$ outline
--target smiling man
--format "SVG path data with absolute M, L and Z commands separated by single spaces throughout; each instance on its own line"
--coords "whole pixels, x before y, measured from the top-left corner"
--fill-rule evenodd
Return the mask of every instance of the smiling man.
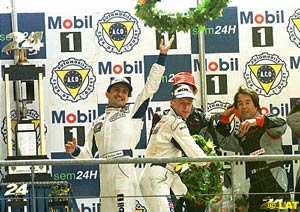
M 143 123 L 142 119 L 147 109 L 149 103 L 155 93 L 158 89 L 165 70 L 164 65 L 167 53 L 171 46 L 174 39 L 174 34 L 166 45 L 161 38 L 160 47 L 160 54 L 157 62 L 152 65 L 150 72 L 144 87 L 140 92 L 134 104 L 127 104 L 128 100 L 131 95 L 132 87 L 129 81 L 124 77 L 118 78 L 114 78 L 110 83 L 105 94 L 108 100 L 108 105 L 104 113 L 95 120 L 86 138 L 84 146 L 77 146 L 76 140 L 70 141 L 65 145 L 66 152 L 70 153 L 75 158 L 90 158 L 94 157 L 93 150 L 94 144 L 97 146 L 99 157 L 105 159 L 110 159 L 120 157 L 127 157 L 129 158 L 133 156 L 132 152 L 139 141 Z M 137 184 L 135 164 L 106 164 L 100 166 L 100 188 L 101 212 L 119 212 L 117 211 L 131 212 L 135 212 L 136 196 L 136 188 Z
M 255 157 L 266 154 L 267 155 L 280 155 L 284 154 L 282 147 L 282 135 L 286 132 L 287 125 L 285 120 L 272 114 L 261 114 L 258 94 L 252 90 L 240 87 L 234 97 L 234 103 L 228 107 L 228 109 L 224 111 L 216 128 L 220 147 L 225 150 L 237 152 Z M 249 212 L 269 211 L 267 204 L 268 200 L 282 199 L 287 200 L 289 197 L 284 194 L 287 190 L 288 183 L 287 174 L 283 166 L 282 161 L 276 161 L 264 161 L 246 162 L 246 176 L 250 178 L 249 203 Z M 231 132 L 230 118 L 233 114 L 240 119 L 240 129 L 239 134 L 236 135 Z

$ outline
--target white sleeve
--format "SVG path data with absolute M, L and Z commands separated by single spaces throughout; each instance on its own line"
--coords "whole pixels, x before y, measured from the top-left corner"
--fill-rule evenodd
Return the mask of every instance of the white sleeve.
M 136 100 L 131 114 L 132 114 L 131 118 L 142 118 L 144 115 L 148 107 L 148 105 L 152 98 L 159 88 L 161 80 L 162 77 L 165 71 L 165 67 L 156 63 L 154 63 L 151 68 L 150 72 L 148 76 L 144 87 L 138 96 Z
M 185 122 L 183 121 L 179 121 L 181 122 L 177 122 L 173 129 L 173 137 L 180 146 L 184 152 L 186 156 L 191 157 L 205 157 L 207 156 L 202 149 L 198 146 L 193 138 L 190 134 L 187 126 Z M 206 162 L 198 162 L 194 164 L 201 166 L 205 166 L 206 164 Z

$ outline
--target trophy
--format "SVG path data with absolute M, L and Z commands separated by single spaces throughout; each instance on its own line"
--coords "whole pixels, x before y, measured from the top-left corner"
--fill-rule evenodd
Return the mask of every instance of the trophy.
M 58 183 L 53 185 L 49 194 L 50 199 L 48 200 L 49 211 L 53 212 L 57 212 L 61 210 L 59 209 L 63 209 L 65 211 L 72 211 L 72 201 L 70 198 L 70 193 L 71 191 L 70 184 L 66 182 L 67 183 Z
M 42 40 L 43 32 L 32 32 L 31 34 L 19 32 L 13 32 L 7 35 L 7 37 L 13 40 L 2 48 L 2 53 L 9 54 L 14 53 L 14 58 L 18 58 L 14 65 L 6 65 L 2 66 L 3 73 L 5 84 L 6 123 L 7 151 L 7 160 L 19 160 L 42 159 L 47 159 L 45 147 L 44 109 L 43 90 L 43 76 L 45 72 L 45 68 L 44 65 L 34 65 L 29 62 L 27 58 L 27 54 L 32 55 L 37 54 L 43 45 Z M 33 169 L 29 166 L 10 166 L 8 169 L 8 174 L 3 181 L 11 182 L 26 181 L 31 181 L 30 174 L 34 173 L 36 178 L 42 181 L 51 179 L 47 173 L 48 169 L 46 166 L 34 166 Z M 40 118 L 38 128 L 36 122 L 27 118 L 27 104 L 34 102 L 34 81 L 38 80 L 38 94 Z M 11 120 L 10 93 L 9 81 L 13 81 L 14 85 L 17 116 L 17 120 Z M 39 129 L 40 139 L 37 138 L 37 129 Z M 15 132 L 15 138 L 13 139 L 12 132 Z M 15 140 L 15 144 L 13 146 L 13 140 Z

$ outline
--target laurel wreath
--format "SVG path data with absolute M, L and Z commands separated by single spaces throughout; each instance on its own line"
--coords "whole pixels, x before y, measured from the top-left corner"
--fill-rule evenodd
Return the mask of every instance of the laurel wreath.
M 69 194 L 71 191 L 71 187 L 69 183 L 55 183 L 55 184 L 51 186 L 51 190 L 49 194 L 50 197 L 58 197 L 65 196 L 69 195 Z
M 196 164 L 188 163 L 189 168 L 180 175 L 183 183 L 186 185 L 188 190 L 184 198 L 192 201 L 196 203 L 207 203 L 215 201 L 219 197 L 222 192 L 222 188 L 223 182 L 222 178 L 223 174 L 223 162 L 212 162 L 209 167 L 201 167 L 194 165 Z M 217 156 L 213 143 L 211 141 L 207 141 L 200 135 L 193 135 L 193 137 L 198 145 L 199 145 L 208 156 Z
M 223 8 L 227 7 L 229 0 L 203 0 L 202 4 L 197 4 L 196 8 L 185 13 L 168 13 L 155 7 L 157 6 L 154 5 L 162 0 L 139 0 L 135 8 L 135 15 L 150 27 L 155 27 L 157 31 L 162 32 L 176 32 L 182 31 L 186 32 L 191 29 L 197 26 L 199 30 L 203 30 L 205 27 L 205 23 L 208 21 L 214 20 L 222 15 Z

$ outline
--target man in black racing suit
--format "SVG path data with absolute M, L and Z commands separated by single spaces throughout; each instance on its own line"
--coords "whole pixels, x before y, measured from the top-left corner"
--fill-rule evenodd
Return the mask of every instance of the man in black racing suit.
M 272 114 L 260 114 L 259 98 L 257 93 L 247 88 L 240 87 L 234 97 L 234 104 L 230 106 L 224 111 L 216 128 L 219 144 L 222 149 L 230 151 L 239 152 L 245 155 L 250 155 L 254 157 L 259 157 L 259 155 L 280 155 L 284 154 L 282 147 L 282 135 L 286 132 L 287 125 L 285 120 Z M 246 162 L 246 176 L 250 178 L 249 203 L 249 212 L 272 211 L 268 206 L 268 201 L 285 200 L 289 198 L 285 193 L 287 190 L 288 183 L 287 174 L 281 161 L 268 160 L 270 161 L 262 161 Z M 238 135 L 231 133 L 230 118 L 234 115 L 240 119 L 240 131 Z
M 300 151 L 300 100 L 298 100 L 292 108 L 287 117 L 287 122 L 292 131 L 296 138 L 298 142 L 298 154 Z M 297 175 L 295 189 L 295 201 L 296 201 L 300 202 L 300 170 L 299 168 Z

